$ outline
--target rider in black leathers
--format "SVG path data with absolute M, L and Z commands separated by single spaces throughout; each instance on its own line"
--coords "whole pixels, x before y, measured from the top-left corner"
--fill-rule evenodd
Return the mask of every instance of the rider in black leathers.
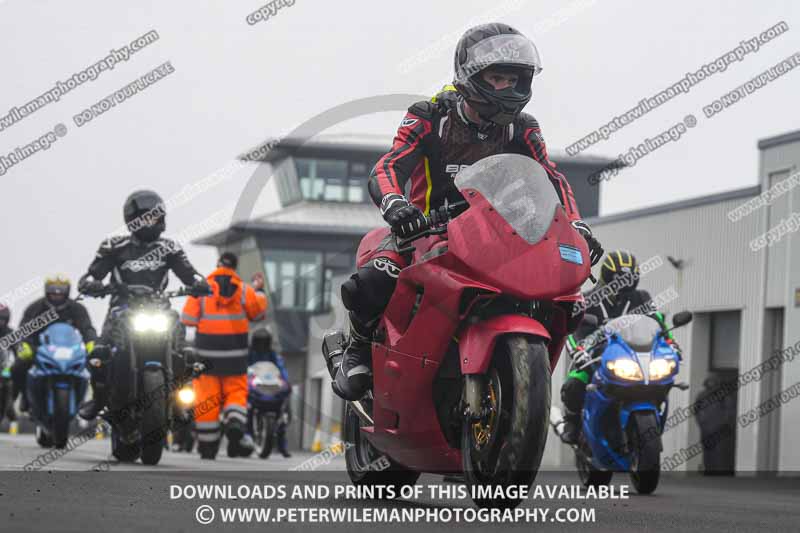
M 586 305 L 585 314 L 596 316 L 598 324 L 628 314 L 643 314 L 651 315 L 664 325 L 664 318 L 656 309 L 648 292 L 637 288 L 640 275 L 636 258 L 628 251 L 616 250 L 608 252 L 602 263 L 599 283 L 584 295 Z M 580 432 L 580 414 L 583 407 L 587 384 L 591 379 L 591 368 L 576 368 L 570 372 L 561 389 L 561 398 L 565 409 L 564 422 L 561 438 L 566 444 L 577 444 Z M 582 322 L 574 336 L 577 340 L 578 350 L 571 350 L 569 341 L 567 350 L 571 358 L 580 364 L 581 359 L 588 361 L 590 357 L 581 345 L 581 341 L 596 329 Z
M 538 53 L 532 42 L 515 29 L 505 24 L 493 23 L 470 28 L 458 42 L 454 59 L 455 75 L 454 82 L 431 100 L 412 105 L 400 124 L 391 150 L 379 159 L 372 171 L 368 185 L 370 195 L 393 232 L 378 245 L 371 259 L 342 285 L 342 302 L 349 312 L 350 332 L 347 348 L 335 373 L 333 390 L 345 400 L 358 400 L 372 384 L 371 338 L 395 288 L 400 270 L 408 265 L 408 257 L 398 252 L 395 237 L 406 238 L 423 228 L 426 215 L 448 202 L 463 200 L 452 180 L 460 170 L 486 157 L 506 153 L 520 154 L 536 160 L 545 170 L 573 227 L 586 239 L 593 265 L 602 255 L 602 248 L 589 227 L 581 218 L 569 183 L 549 158 L 539 123 L 534 117 L 521 111 L 532 97 L 531 80 L 541 69 Z
M 90 295 L 103 294 L 103 279 L 111 273 L 111 285 L 144 286 L 160 291 L 166 288 L 170 269 L 194 293 L 199 295 L 208 293 L 208 285 L 205 279 L 191 264 L 178 242 L 160 236 L 166 228 L 166 214 L 164 201 L 155 192 L 144 190 L 132 193 L 127 199 L 124 206 L 124 218 L 131 235 L 110 237 L 102 242 L 93 261 L 79 283 L 79 291 Z M 94 399 L 84 404 L 80 410 L 80 416 L 88 421 L 94 419 L 107 402 L 106 364 L 98 366 L 90 365 Z M 92 356 L 105 363 L 111 358 L 112 333 L 117 314 L 116 309 L 126 304 L 125 291 L 115 292 L 110 303 L 110 308 L 105 320 L 100 338 Z

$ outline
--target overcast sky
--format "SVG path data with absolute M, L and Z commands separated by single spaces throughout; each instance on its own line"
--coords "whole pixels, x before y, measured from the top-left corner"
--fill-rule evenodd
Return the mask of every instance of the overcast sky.
M 585 153 L 615 156 L 692 114 L 699 122 L 680 141 L 666 145 L 602 187 L 602 213 L 611 213 L 753 185 L 757 180 L 757 139 L 800 128 L 797 96 L 800 92 L 800 72 L 792 71 L 709 120 L 703 116 L 702 107 L 800 49 L 800 3 L 785 1 L 703 1 L 642 2 L 633 0 L 379 1 L 298 0 L 253 26 L 245 18 L 264 2 L 155 1 L 151 2 L 0 0 L 0 120 L 12 107 L 22 105 L 148 31 L 155 30 L 160 39 L 79 87 L 0 132 L 0 157 L 64 124 L 68 131 L 48 149 L 18 163 L 0 177 L 0 221 L 2 229 L 1 296 L 38 276 L 63 271 L 76 280 L 89 264 L 101 239 L 121 226 L 123 199 L 135 188 L 153 188 L 169 199 L 218 170 L 244 149 L 286 132 L 328 109 L 359 98 L 388 94 L 427 94 L 452 74 L 452 52 L 458 36 L 471 24 L 498 20 L 512 24 L 534 40 L 543 58 L 544 71 L 534 81 L 534 96 L 526 110 L 538 119 L 551 152 L 561 150 L 604 123 L 774 24 L 785 20 L 789 31 L 618 132 Z M 168 234 L 185 233 L 237 200 L 250 173 L 244 169 L 168 212 Z M 175 72 L 79 128 L 71 117 L 168 60 Z M 382 134 L 390 139 L 402 113 L 393 110 L 345 122 L 334 131 Z M 213 250 L 189 245 L 189 257 L 204 273 L 214 265 Z M 38 291 L 14 302 L 15 324 L 25 303 L 42 294 Z M 99 327 L 105 305 L 90 306 Z

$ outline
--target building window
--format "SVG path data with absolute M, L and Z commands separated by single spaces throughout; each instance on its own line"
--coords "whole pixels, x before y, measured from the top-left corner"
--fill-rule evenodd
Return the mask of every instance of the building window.
M 367 165 L 362 162 L 349 162 L 345 160 L 318 158 L 295 158 L 296 167 L 303 199 L 310 200 L 336 202 L 361 203 L 365 202 L 365 185 L 367 177 Z
M 739 363 L 740 335 L 740 311 L 725 311 L 710 313 L 710 371 L 734 371 L 738 369 Z
M 273 250 L 266 252 L 265 268 L 271 294 L 271 299 L 279 309 L 289 309 L 311 311 L 319 311 L 323 309 L 325 304 L 325 297 L 323 293 L 324 273 L 322 269 L 322 254 L 318 252 L 295 250 Z

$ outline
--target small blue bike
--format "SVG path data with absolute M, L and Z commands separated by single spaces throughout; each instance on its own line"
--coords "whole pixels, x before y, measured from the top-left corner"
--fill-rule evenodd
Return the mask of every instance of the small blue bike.
M 675 314 L 671 328 L 651 315 L 625 315 L 606 322 L 582 341 L 582 348 L 590 357 L 589 361 L 574 359 L 572 365 L 593 369 L 591 381 L 587 386 L 582 418 L 582 430 L 577 444 L 573 446 L 579 475 L 584 486 L 608 485 L 614 472 L 628 472 L 638 493 L 649 494 L 656 490 L 660 475 L 661 438 L 668 411 L 668 393 L 674 386 L 684 391 L 689 385 L 675 382 L 680 367 L 681 355 L 669 332 L 690 322 L 693 318 L 689 311 Z M 588 315 L 584 318 L 593 328 L 598 326 L 596 317 Z
M 35 356 L 35 363 L 28 372 L 27 391 L 32 417 L 36 424 L 36 439 L 39 446 L 62 448 L 66 446 L 69 435 L 69 427 L 86 392 L 90 375 L 86 367 L 87 359 L 87 352 L 80 333 L 70 325 L 65 323 L 55 323 L 46 328 L 40 335 L 40 343 Z

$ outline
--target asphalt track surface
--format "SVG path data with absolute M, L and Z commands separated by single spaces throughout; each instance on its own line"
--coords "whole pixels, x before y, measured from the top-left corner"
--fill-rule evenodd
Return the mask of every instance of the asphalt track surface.
M 91 440 L 37 472 L 24 472 L 22 467 L 42 453 L 31 435 L 0 435 L 0 531 L 14 532 L 39 531 L 69 532 L 76 531 L 140 532 L 241 530 L 350 532 L 355 531 L 452 531 L 452 527 L 475 531 L 628 531 L 800 532 L 800 478 L 783 477 L 770 479 L 750 477 L 714 478 L 676 474 L 664 475 L 655 495 L 613 500 L 528 499 L 521 508 L 549 510 L 545 522 L 484 523 L 480 522 L 443 522 L 386 523 L 312 522 L 297 515 L 294 523 L 285 516 L 279 523 L 264 523 L 254 519 L 222 524 L 222 508 L 268 508 L 274 521 L 280 509 L 297 508 L 353 509 L 352 513 L 375 509 L 423 509 L 441 513 L 442 520 L 453 510 L 475 509 L 469 499 L 433 499 L 426 495 L 417 499 L 377 500 L 332 497 L 337 486 L 350 486 L 341 456 L 308 474 L 288 470 L 313 456 L 309 453 L 296 453 L 288 460 L 275 455 L 268 460 L 219 457 L 215 462 L 202 461 L 194 454 L 166 452 L 160 465 L 152 468 L 137 464 L 106 463 L 110 447 L 108 440 Z M 251 493 L 256 488 L 284 486 L 289 495 L 295 486 L 328 486 L 331 497 L 298 499 L 207 499 L 174 497 L 172 487 L 204 484 L 230 486 L 235 491 L 244 484 Z M 594 523 L 550 522 L 558 508 L 595 509 Z M 540 485 L 577 485 L 577 474 L 568 472 L 541 472 L 536 482 Z M 199 525 L 196 516 L 199 506 L 210 505 L 216 517 L 210 525 Z M 438 476 L 426 475 L 417 484 L 456 487 Z M 627 476 L 615 475 L 614 484 L 618 490 L 629 482 Z

